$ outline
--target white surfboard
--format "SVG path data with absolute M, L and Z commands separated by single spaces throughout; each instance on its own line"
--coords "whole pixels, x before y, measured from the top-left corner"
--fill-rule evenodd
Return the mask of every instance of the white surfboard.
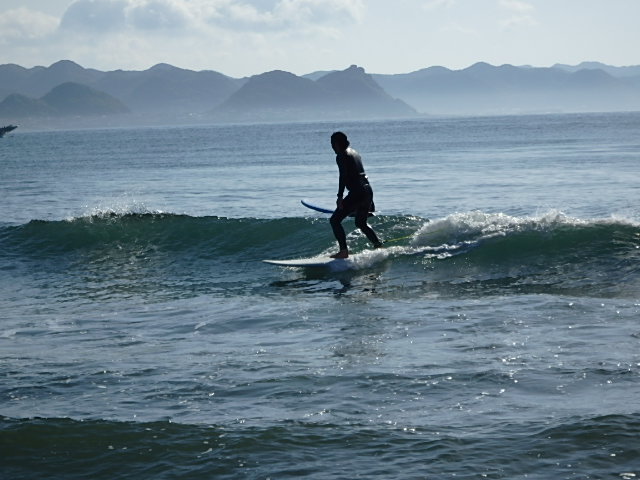
M 263 262 L 274 265 L 289 267 L 304 268 L 327 268 L 333 270 L 345 270 L 353 267 L 353 263 L 349 258 L 345 259 L 337 259 L 327 256 L 315 256 L 317 257 L 295 259 L 273 260 L 263 260 Z

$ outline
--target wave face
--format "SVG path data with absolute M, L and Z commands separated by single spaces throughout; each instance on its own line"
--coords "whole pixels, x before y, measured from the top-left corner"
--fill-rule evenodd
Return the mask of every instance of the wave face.
M 555 212 L 536 217 L 514 217 L 501 214 L 487 214 L 480 212 L 452 215 L 444 219 L 427 224 L 417 232 L 413 241 L 415 245 L 441 244 L 449 247 L 444 257 L 451 257 L 439 274 L 446 282 L 455 283 L 488 284 L 495 282 L 523 292 L 537 292 L 636 296 L 639 290 L 640 229 L 637 223 L 625 220 L 611 219 L 579 220 Z
M 103 421 L 74 421 L 67 419 L 12 420 L 0 417 L 0 427 L 5 455 L 0 470 L 12 479 L 33 478 L 101 479 L 120 478 L 351 478 L 430 478 L 466 478 L 486 477 L 504 479 L 525 477 L 536 479 L 582 477 L 581 472 L 588 472 L 591 478 L 619 478 L 630 480 L 636 478 L 637 459 L 640 454 L 635 435 L 640 425 L 640 416 L 631 414 L 570 419 L 553 427 L 540 423 L 498 424 L 483 431 L 472 429 L 462 436 L 444 425 L 437 433 L 428 429 L 374 428 L 369 425 L 296 422 L 260 427 L 229 428 L 217 425 L 201 426 L 176 424 L 169 422 L 138 423 Z
M 431 221 L 412 216 L 384 216 L 373 219 L 372 224 L 387 241 L 387 248 L 373 252 L 360 232 L 352 232 L 349 240 L 354 253 L 350 266 L 351 274 L 382 269 L 391 270 L 396 278 L 404 275 L 414 280 L 420 278 L 420 286 L 439 292 L 485 294 L 511 290 L 520 293 L 562 293 L 613 296 L 636 296 L 640 290 L 640 226 L 632 221 L 614 218 L 582 220 L 554 212 L 536 217 L 521 217 L 467 211 Z M 167 284 L 196 286 L 203 281 L 221 283 L 233 277 L 235 286 L 250 283 L 251 271 L 263 267 L 258 262 L 266 258 L 296 258 L 331 252 L 334 244 L 328 224 L 325 218 L 235 219 L 216 217 L 197 217 L 167 213 L 107 213 L 60 221 L 31 221 L 25 225 L 0 227 L 0 268 L 8 271 L 18 268 L 40 272 L 73 272 L 99 283 L 101 277 L 112 285 L 152 277 L 164 279 Z

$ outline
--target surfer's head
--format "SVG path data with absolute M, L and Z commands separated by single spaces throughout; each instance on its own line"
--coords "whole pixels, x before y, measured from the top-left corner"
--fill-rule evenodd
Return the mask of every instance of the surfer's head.
M 333 133 L 331 137 L 331 145 L 335 151 L 344 151 L 349 147 L 350 143 L 346 135 L 342 132 L 338 131 Z

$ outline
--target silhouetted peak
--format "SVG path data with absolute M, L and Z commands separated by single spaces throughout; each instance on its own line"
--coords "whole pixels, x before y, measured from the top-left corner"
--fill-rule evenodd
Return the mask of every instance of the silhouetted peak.
M 345 70 L 330 72 L 327 76 L 331 75 L 343 77 L 356 78 L 369 76 L 366 73 L 364 68 L 356 65 L 352 65 Z
M 285 82 L 289 83 L 296 80 L 303 81 L 311 81 L 304 78 L 296 76 L 295 74 L 286 71 L 280 70 L 275 70 L 267 72 L 261 74 L 255 75 L 249 78 L 249 83 L 270 83 Z
M 123 113 L 128 111 L 128 108 L 118 100 L 106 93 L 95 89 L 87 85 L 75 82 L 65 82 L 53 88 L 53 89 L 40 99 L 54 109 L 60 114 L 90 114 Z
M 364 68 L 353 65 L 344 70 L 332 72 L 318 79 L 317 83 L 331 90 L 352 91 L 362 92 L 362 88 L 366 86 L 366 90 L 373 90 L 380 91 L 382 90 L 371 75 L 365 73 Z
M 349 67 L 349 68 L 345 70 L 345 72 L 352 73 L 366 74 L 365 73 L 365 69 L 354 64 Z
M 67 72 L 74 71 L 81 71 L 85 69 L 76 63 L 72 61 L 68 60 L 61 60 L 50 65 L 49 68 L 50 70 Z
M 64 92 L 64 93 L 77 91 L 88 92 L 93 90 L 92 88 L 86 85 L 80 83 L 74 82 L 65 82 L 57 86 L 52 89 L 51 92 Z
M 262 73 L 262 74 L 255 75 L 252 77 L 257 78 L 267 78 L 288 77 L 292 77 L 296 76 L 292 73 L 286 71 L 280 70 L 273 70 L 271 71 Z
M 440 75 L 451 74 L 452 70 L 442 66 L 433 66 L 425 68 L 404 75 L 408 75 L 422 77 L 426 77 L 434 75 Z
M 604 64 L 600 62 L 590 61 L 585 61 L 580 63 L 577 67 L 579 69 L 603 69 L 603 70 L 607 68 L 607 65 Z
M 462 70 L 465 71 L 487 71 L 495 69 L 496 67 L 488 63 L 484 62 L 478 62 Z
M 158 72 L 168 72 L 179 71 L 183 69 L 181 69 L 172 65 L 165 63 L 159 63 L 149 68 L 149 71 Z
M 7 71 L 13 71 L 26 72 L 27 70 L 26 68 L 16 64 L 8 63 L 10 64 L 6 64 L 0 65 L 0 69 Z

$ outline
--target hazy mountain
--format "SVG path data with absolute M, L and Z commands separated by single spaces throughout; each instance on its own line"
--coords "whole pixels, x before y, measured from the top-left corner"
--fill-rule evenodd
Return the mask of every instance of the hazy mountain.
M 243 116 L 253 113 L 260 114 L 277 114 L 281 116 L 301 114 L 308 109 L 320 109 L 328 99 L 328 95 L 311 80 L 300 77 L 288 72 L 277 70 L 251 77 L 241 88 L 230 96 L 216 111 L 225 114 Z
M 108 94 L 84 85 L 72 82 L 66 82 L 53 89 L 42 98 L 45 103 L 50 106 L 58 113 L 62 115 L 103 115 L 127 113 L 130 110 L 120 101 Z
M 559 64 L 549 68 L 505 65 L 495 66 L 480 62 L 458 71 L 436 66 L 405 74 L 389 75 L 370 75 L 355 65 L 341 71 L 317 71 L 301 77 L 282 71 L 268 72 L 248 78 L 232 78 L 214 71 L 190 71 L 162 63 L 143 71 L 102 71 L 84 68 L 71 61 L 63 60 L 46 67 L 25 68 L 14 64 L 0 65 L 0 117 L 9 122 L 15 117 L 69 114 L 80 115 L 84 112 L 121 112 L 128 107 L 132 112 L 127 121 L 146 123 L 166 123 L 238 120 L 256 121 L 343 118 L 353 119 L 410 116 L 418 112 L 428 114 L 501 114 L 597 111 L 640 110 L 640 66 L 615 67 L 595 62 L 586 62 L 573 66 Z M 54 89 L 70 82 L 75 85 L 59 91 Z M 89 92 L 78 85 L 93 89 Z
M 366 74 L 364 69 L 353 64 L 348 70 L 332 72 L 318 79 L 316 83 L 329 93 L 335 104 L 334 108 L 356 117 L 386 117 L 414 115 L 418 112 L 401 100 L 395 99 L 386 92 L 374 79 L 371 75 Z
M 330 73 L 332 73 L 336 71 L 337 70 L 325 71 L 327 70 L 324 70 L 320 71 L 315 71 L 301 76 L 305 78 L 316 81 L 317 80 L 322 77 Z
M 32 97 L 40 97 L 62 83 L 73 82 L 91 85 L 104 74 L 96 70 L 86 69 L 75 63 L 67 60 L 63 60 L 53 64 L 49 67 L 36 67 L 28 69 L 15 65 L 0 65 L 0 100 L 11 93 L 17 93 Z
M 9 95 L 19 93 L 25 94 L 22 87 L 25 83 L 29 75 L 29 70 L 21 66 L 13 64 L 0 65 L 0 99 L 3 99 Z
M 43 100 L 31 98 L 21 94 L 11 94 L 4 99 L 0 104 L 0 118 L 15 119 L 19 119 L 31 117 L 37 117 L 54 115 L 53 108 L 45 103 Z
M 202 71 L 198 72 L 182 69 L 165 64 L 159 64 L 147 70 L 140 72 L 128 72 L 118 71 L 105 73 L 100 80 L 94 86 L 120 99 L 137 112 L 152 112 L 199 113 L 219 104 L 226 99 L 243 84 L 244 80 L 233 79 L 217 72 L 211 71 Z
M 99 91 L 85 85 L 72 82 L 66 82 L 54 88 L 40 99 L 31 98 L 18 94 L 12 94 L 0 103 L 0 116 L 8 118 L 40 117 L 45 116 L 67 116 L 71 115 L 84 116 L 106 115 L 126 113 L 130 111 L 123 103 L 104 92 Z
M 31 77 L 29 82 L 35 91 L 35 95 L 41 95 L 50 90 L 63 83 L 71 82 L 76 84 L 93 85 L 104 73 L 93 69 L 86 69 L 71 61 L 67 60 L 62 60 L 53 64 L 47 69 L 35 69 Z
M 9 95 L 17 93 L 30 97 L 40 97 L 62 83 L 72 82 L 86 85 L 109 94 L 118 99 L 138 114 L 152 114 L 163 113 L 169 116 L 190 113 L 202 113 L 219 104 L 240 87 L 247 80 L 243 79 L 235 79 L 213 71 L 204 71 L 198 72 L 181 69 L 165 64 L 160 64 L 143 71 L 124 71 L 120 70 L 107 72 L 84 68 L 71 61 L 63 60 L 46 67 L 24 68 L 14 64 L 0 65 L 0 101 Z
M 621 78 L 628 77 L 640 76 L 640 66 L 622 66 L 620 67 L 607 65 L 599 62 L 583 62 L 578 65 L 574 66 L 563 64 L 556 64 L 552 67 L 571 72 L 588 69 L 594 70 L 595 69 L 601 70 L 612 76 Z
M 415 115 L 415 110 L 403 102 L 392 98 L 360 67 L 352 66 L 346 70 L 328 73 L 314 81 L 308 78 L 300 77 L 288 72 L 274 71 L 252 77 L 213 113 L 224 118 L 259 118 L 264 120 L 289 119 L 352 118 L 366 118 Z
M 581 69 L 573 71 L 555 67 L 549 68 L 515 67 L 510 65 L 494 66 L 481 62 L 461 70 L 452 70 L 442 67 L 432 67 L 407 74 L 393 75 L 373 75 L 374 79 L 391 95 L 401 98 L 422 112 L 437 114 L 493 114 L 622 110 L 640 110 L 640 77 L 615 77 L 601 69 Z

